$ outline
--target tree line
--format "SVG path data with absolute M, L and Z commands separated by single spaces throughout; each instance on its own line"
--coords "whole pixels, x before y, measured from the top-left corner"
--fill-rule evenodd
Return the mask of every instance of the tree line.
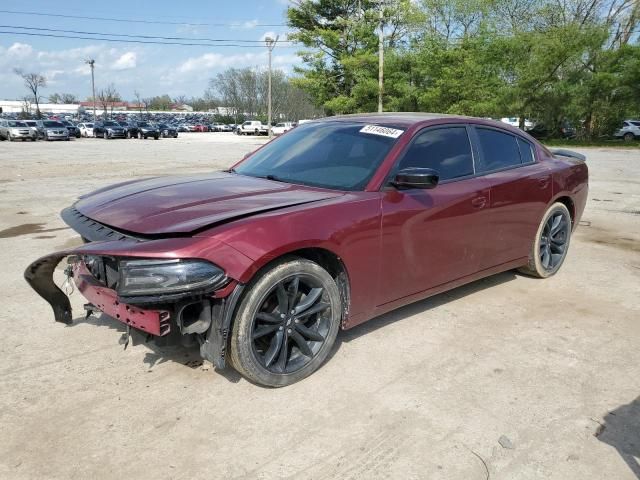
M 288 24 L 295 32 L 289 37 L 304 46 L 300 54 L 302 62 L 292 82 L 310 95 L 316 105 L 333 114 L 376 111 L 378 98 L 378 35 L 382 24 L 384 47 L 384 109 L 388 111 L 427 111 L 487 117 L 518 117 L 523 127 L 525 118 L 537 121 L 556 131 L 567 121 L 573 123 L 586 138 L 609 134 L 623 119 L 640 115 L 640 49 L 637 44 L 640 18 L 640 2 L 632 0 L 297 0 L 287 10 Z

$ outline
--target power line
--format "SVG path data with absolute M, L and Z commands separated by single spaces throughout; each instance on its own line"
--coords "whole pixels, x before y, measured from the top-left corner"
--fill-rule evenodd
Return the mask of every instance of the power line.
M 265 48 L 264 45 L 224 43 L 215 44 L 207 43 L 195 43 L 150 41 L 129 39 L 121 39 L 103 38 L 82 36 L 62 35 L 41 33 L 6 31 L 0 31 L 0 34 L 17 35 L 40 37 L 45 37 L 88 40 L 107 42 L 144 44 L 161 45 L 195 46 L 211 48 L 212 47 L 227 47 L 250 48 Z M 283 48 L 294 48 L 294 44 L 289 46 L 283 46 Z
M 256 43 L 263 45 L 265 41 L 261 40 L 235 39 L 217 39 L 207 38 L 185 37 L 171 37 L 163 36 L 141 35 L 94 32 L 57 29 L 8 25 L 0 25 L 0 28 L 7 28 L 25 30 L 30 30 L 66 33 L 84 35 L 94 35 L 116 37 L 136 38 L 147 39 L 176 40 L 194 42 L 192 41 L 213 42 L 226 42 L 249 43 Z M 286 43 L 291 43 L 291 41 L 285 40 Z
M 242 27 L 245 22 L 217 23 L 195 23 L 186 21 L 182 22 L 149 20 L 131 19 L 108 17 L 98 17 L 74 15 L 57 14 L 37 12 L 27 11 L 22 11 L 0 10 L 0 13 L 14 14 L 19 15 L 28 15 L 63 18 L 91 20 L 131 23 L 153 24 L 170 25 L 183 25 L 221 27 Z M 288 25 L 282 24 L 256 23 L 256 24 L 251 23 L 251 27 L 283 27 Z

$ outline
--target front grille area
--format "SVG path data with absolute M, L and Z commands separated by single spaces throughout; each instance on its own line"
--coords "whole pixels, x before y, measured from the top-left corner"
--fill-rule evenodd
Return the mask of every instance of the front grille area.
M 139 241 L 143 239 L 131 235 L 123 233 L 109 227 L 91 219 L 80 212 L 73 206 L 64 209 L 61 213 L 61 217 L 65 222 L 85 239 L 89 241 L 125 240 L 127 239 Z

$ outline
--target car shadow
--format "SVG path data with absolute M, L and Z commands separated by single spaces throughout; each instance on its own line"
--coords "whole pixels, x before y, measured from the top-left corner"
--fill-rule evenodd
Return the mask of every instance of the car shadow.
M 354 341 L 361 337 L 395 322 L 403 320 L 480 291 L 514 280 L 517 276 L 516 272 L 510 271 L 494 275 L 408 305 L 374 318 L 362 324 L 345 331 L 340 331 L 330 354 L 327 360 L 331 359 L 339 350 L 342 343 Z M 152 341 L 148 341 L 145 333 L 132 329 L 130 333 L 130 346 L 144 345 L 150 350 L 145 353 L 144 362 L 150 369 L 165 362 L 171 361 L 182 364 L 190 368 L 197 368 L 203 364 L 199 352 L 199 348 L 197 344 L 191 346 L 177 345 L 161 346 Z M 82 316 L 74 319 L 71 327 L 83 324 L 112 329 L 121 334 L 118 341 L 123 342 L 126 326 L 119 321 L 105 314 L 93 314 L 88 317 Z M 242 378 L 232 367 L 228 366 L 223 370 L 214 369 L 217 373 L 233 383 L 237 383 Z
M 606 415 L 594 434 L 598 440 L 613 447 L 622 458 L 636 477 L 640 480 L 640 396 L 628 404 L 623 405 L 612 411 Z
M 330 356 L 331 357 L 338 351 L 342 342 L 350 342 L 356 340 L 360 337 L 371 333 L 390 324 L 403 320 L 446 304 L 460 299 L 477 292 L 495 287 L 495 286 L 515 280 L 518 275 L 515 271 L 508 271 L 478 280 L 456 288 L 410 304 L 374 318 L 350 329 L 341 331 L 338 336 L 336 343 Z

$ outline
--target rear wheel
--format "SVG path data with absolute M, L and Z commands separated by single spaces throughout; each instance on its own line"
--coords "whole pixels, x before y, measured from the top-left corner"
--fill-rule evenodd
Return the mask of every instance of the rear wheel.
M 340 324 L 342 304 L 338 288 L 332 276 L 319 265 L 306 259 L 291 258 L 275 265 L 252 282 L 236 313 L 231 339 L 231 358 L 234 368 L 251 381 L 265 386 L 278 387 L 289 385 L 306 377 L 318 369 L 326 359 L 334 343 Z
M 572 222 L 569 210 L 564 204 L 558 202 L 553 204 L 545 213 L 539 227 L 531 249 L 527 266 L 520 269 L 523 273 L 542 278 L 546 278 L 555 274 L 563 263 L 569 248 Z
M 626 132 L 623 137 L 624 141 L 629 142 L 633 141 L 635 137 L 633 133 L 629 132 Z

